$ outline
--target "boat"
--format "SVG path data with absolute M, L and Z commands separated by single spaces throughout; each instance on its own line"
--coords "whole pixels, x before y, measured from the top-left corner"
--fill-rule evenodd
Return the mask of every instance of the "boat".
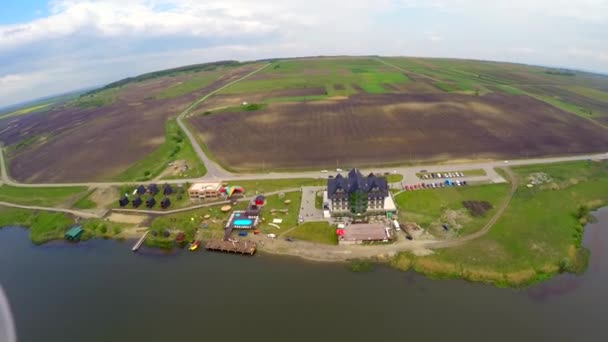
M 189 248 L 190 251 L 194 251 L 197 250 L 201 243 L 200 240 L 196 240 L 192 242 Z

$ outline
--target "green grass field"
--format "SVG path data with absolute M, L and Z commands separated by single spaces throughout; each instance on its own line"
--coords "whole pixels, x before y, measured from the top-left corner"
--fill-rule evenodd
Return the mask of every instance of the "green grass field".
M 96 108 L 106 106 L 112 104 L 116 99 L 120 88 L 117 87 L 99 91 L 92 94 L 84 94 L 69 103 L 80 108 Z
M 169 99 L 177 97 L 188 94 L 197 90 L 205 87 L 209 85 L 214 81 L 218 79 L 224 72 L 220 70 L 215 70 L 213 71 L 208 71 L 200 72 L 195 74 L 189 79 L 179 84 L 177 84 L 167 88 L 155 96 L 156 99 Z
M 168 167 L 168 163 L 178 160 L 185 160 L 189 167 L 188 171 L 182 173 L 178 176 L 166 177 L 167 179 L 188 178 L 194 178 L 203 176 L 206 172 L 205 166 L 201 163 L 192 146 L 189 140 L 178 125 L 176 119 L 170 119 L 166 125 L 166 129 L 165 142 L 153 152 L 143 159 L 135 163 L 122 173 L 114 178 L 114 180 L 121 181 L 145 181 L 150 180 L 158 176 Z
M 337 235 L 334 228 L 330 226 L 330 224 L 326 222 L 308 222 L 300 225 L 286 233 L 285 236 L 288 236 L 298 240 L 302 240 L 307 241 L 324 244 L 334 245 L 338 245 L 338 240 Z
M 0 120 L 20 115 L 27 114 L 34 112 L 39 112 L 44 110 L 48 108 L 52 103 L 46 103 L 44 104 L 36 105 L 18 110 L 13 112 L 1 115 L 0 116 Z
M 97 207 L 96 203 L 89 198 L 91 194 L 92 194 L 94 190 L 88 192 L 82 196 L 74 203 L 73 207 L 77 209 L 92 209 Z
M 87 191 L 87 187 L 53 187 L 39 188 L 17 187 L 2 185 L 0 188 L 0 201 L 14 203 L 23 205 L 42 206 L 56 206 L 64 204 L 81 196 Z
M 492 283 L 502 286 L 521 286 L 546 279 L 559 272 L 577 272 L 585 269 L 588 255 L 581 245 L 583 226 L 587 221 L 588 217 L 578 217 L 582 206 L 585 212 L 608 204 L 608 162 L 596 163 L 587 161 L 549 165 L 539 165 L 514 168 L 515 172 L 524 185 L 529 174 L 540 172 L 548 174 L 553 180 L 549 183 L 531 188 L 521 185 L 517 190 L 506 212 L 485 236 L 458 247 L 438 250 L 433 255 L 424 257 L 415 257 L 405 254 L 396 259 L 395 265 L 404 268 L 410 267 L 434 277 L 461 278 Z
M 241 186 L 245 189 L 246 195 L 254 195 L 260 193 L 266 193 L 279 191 L 289 189 L 297 189 L 304 186 L 323 186 L 327 184 L 327 179 L 297 178 L 289 178 L 287 179 L 259 180 L 241 180 L 227 181 L 228 185 Z
M 462 228 L 453 228 L 451 234 L 464 235 L 469 234 L 482 228 L 485 223 L 491 218 L 497 207 L 507 197 L 509 190 L 509 184 L 490 184 L 488 185 L 457 187 L 449 187 L 437 189 L 427 189 L 403 192 L 395 197 L 396 204 L 400 211 L 399 218 L 403 221 L 415 222 L 432 233 L 441 236 L 445 234 L 441 225 L 452 221 L 451 226 L 460 224 Z M 472 217 L 463 205 L 463 201 L 487 201 L 494 207 L 481 217 Z
M 390 91 L 383 84 L 392 84 L 405 83 L 410 80 L 401 72 L 393 68 L 388 67 L 374 59 L 369 58 L 353 58 L 351 59 L 313 59 L 278 61 L 258 74 L 256 80 L 245 80 L 233 85 L 221 92 L 225 94 L 237 94 L 255 92 L 266 92 L 294 88 L 302 88 L 321 87 L 325 89 L 327 96 L 342 96 L 357 93 L 355 86 L 361 87 L 366 93 L 385 93 Z M 302 97 L 293 97 L 289 100 L 309 100 L 308 96 Z M 340 85 L 345 89 L 341 89 L 335 85 Z M 311 99 L 319 99 L 317 95 Z

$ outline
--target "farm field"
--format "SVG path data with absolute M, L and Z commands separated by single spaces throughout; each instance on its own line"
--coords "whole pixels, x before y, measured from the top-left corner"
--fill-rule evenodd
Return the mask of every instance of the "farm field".
M 420 94 L 355 94 L 347 99 L 284 103 L 271 103 L 256 111 L 230 112 L 194 116 L 189 121 L 199 133 L 199 137 L 219 162 L 237 171 L 279 170 L 305 168 L 334 168 L 338 165 L 370 166 L 391 163 L 428 162 L 457 159 L 502 158 L 528 157 L 604 151 L 608 145 L 606 129 L 587 120 L 530 97 L 500 93 L 490 93 L 482 96 L 448 93 Z
M 9 173 L 16 179 L 25 182 L 57 182 L 105 180 L 130 178 L 134 181 L 142 178 L 143 173 L 150 171 L 149 177 L 155 176 L 152 168 L 138 172 L 128 169 L 157 150 L 172 150 L 172 146 L 167 147 L 165 138 L 167 121 L 182 111 L 198 98 L 255 69 L 258 64 L 246 64 L 208 71 L 177 73 L 135 82 L 129 82 L 86 95 L 65 105 L 41 114 L 26 114 L 0 121 L 0 139 L 8 148 Z M 170 98 L 157 99 L 155 96 L 179 84 L 186 84 L 194 78 L 206 73 L 212 73 L 217 76 L 219 71 L 223 71 L 220 76 L 207 85 L 180 96 L 181 92 L 171 94 Z M 162 160 L 165 166 L 171 160 Z M 199 174 L 205 172 L 199 167 Z M 110 93 L 112 100 L 107 100 Z
M 0 140 L 6 147 L 7 164 L 12 177 L 21 182 L 136 181 L 204 176 L 206 170 L 186 141 L 175 129 L 173 118 L 200 97 L 268 63 L 268 67 L 246 79 L 227 87 L 200 104 L 187 119 L 204 151 L 229 171 L 244 172 L 382 165 L 476 159 L 519 158 L 605 151 L 608 144 L 608 76 L 583 72 L 507 63 L 449 59 L 364 56 L 348 57 L 297 58 L 246 63 L 225 61 L 161 71 L 126 79 L 47 107 L 37 109 L 42 103 L 11 111 L 20 115 L 0 116 Z M 168 169 L 168 162 L 187 162 L 190 171 L 176 174 Z

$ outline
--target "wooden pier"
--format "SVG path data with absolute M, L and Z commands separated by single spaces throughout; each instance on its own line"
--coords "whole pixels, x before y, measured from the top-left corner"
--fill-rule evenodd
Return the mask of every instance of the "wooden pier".
M 149 232 L 150 231 L 146 231 L 143 235 L 137 242 L 134 246 L 133 245 L 132 251 L 135 252 L 139 249 L 145 240 Z
M 207 250 L 246 255 L 253 255 L 256 251 L 257 247 L 257 243 L 250 241 L 225 240 L 219 239 L 213 239 L 208 242 L 205 247 Z

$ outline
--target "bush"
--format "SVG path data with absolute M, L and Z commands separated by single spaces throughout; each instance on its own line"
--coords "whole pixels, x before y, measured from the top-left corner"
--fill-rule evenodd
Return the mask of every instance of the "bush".
M 351 271 L 356 272 L 369 272 L 373 270 L 373 265 L 370 261 L 362 260 L 352 260 L 348 267 Z

